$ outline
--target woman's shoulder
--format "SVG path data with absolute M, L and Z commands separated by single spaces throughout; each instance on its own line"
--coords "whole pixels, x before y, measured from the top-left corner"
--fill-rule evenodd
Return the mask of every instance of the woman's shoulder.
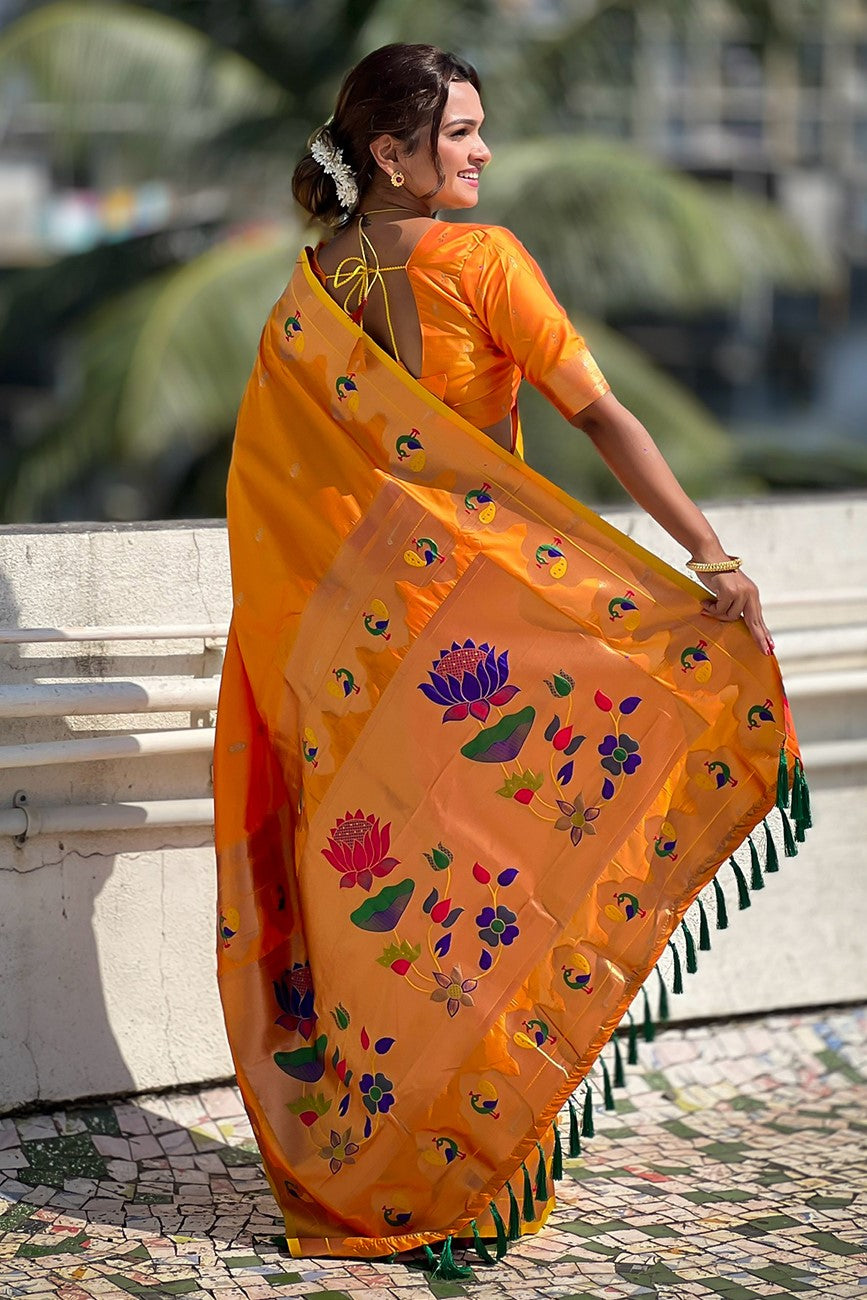
M 433 250 L 439 250 L 445 255 L 467 255 L 477 250 L 495 254 L 517 250 L 524 252 L 523 245 L 513 233 L 503 226 L 463 222 L 439 221 L 434 228 L 437 232 L 431 239 L 430 245 Z

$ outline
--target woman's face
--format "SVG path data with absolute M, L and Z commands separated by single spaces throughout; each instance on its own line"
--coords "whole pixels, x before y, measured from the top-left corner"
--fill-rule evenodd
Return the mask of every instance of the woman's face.
M 400 165 L 406 180 L 406 190 L 414 196 L 423 196 L 437 190 L 429 201 L 430 210 L 451 210 L 471 208 L 478 203 L 479 173 L 490 160 L 492 154 L 479 135 L 484 118 L 479 92 L 468 82 L 454 81 L 450 85 L 439 134 L 439 158 L 446 179 L 441 186 L 434 161 L 427 156 L 427 142 L 425 138 L 413 155 L 400 154 Z

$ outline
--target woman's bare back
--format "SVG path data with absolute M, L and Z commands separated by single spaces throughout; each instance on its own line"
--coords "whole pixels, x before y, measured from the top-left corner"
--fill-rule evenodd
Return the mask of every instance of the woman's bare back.
M 372 277 L 361 317 L 364 329 L 383 349 L 400 361 L 414 377 L 419 378 L 423 372 L 422 333 L 413 291 L 405 267 L 419 241 L 430 228 L 438 223 L 430 218 L 409 216 L 395 221 L 381 216 L 373 216 L 361 224 L 355 220 L 318 251 L 318 262 L 326 277 L 326 289 L 335 301 L 355 314 L 360 304 L 361 280 L 360 273 L 349 278 L 362 256 L 372 274 L 378 262 L 382 269 L 381 276 Z

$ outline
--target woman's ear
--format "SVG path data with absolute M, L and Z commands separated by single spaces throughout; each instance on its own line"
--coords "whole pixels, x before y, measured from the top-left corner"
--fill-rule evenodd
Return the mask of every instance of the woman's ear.
M 399 161 L 397 153 L 397 143 L 392 135 L 382 134 L 371 141 L 369 148 L 374 160 L 379 168 L 389 176 L 399 169 Z

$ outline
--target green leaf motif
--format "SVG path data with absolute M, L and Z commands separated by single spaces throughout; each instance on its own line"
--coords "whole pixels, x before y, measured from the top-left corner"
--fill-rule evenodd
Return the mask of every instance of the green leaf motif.
M 496 763 L 507 762 L 516 758 L 527 738 L 536 715 L 535 709 L 530 705 L 514 714 L 506 715 L 493 726 L 482 730 L 461 748 L 461 754 L 474 761 Z
M 403 913 L 414 890 L 414 882 L 408 878 L 399 883 L 385 888 L 372 898 L 368 899 L 349 916 L 352 923 L 363 930 L 374 932 L 387 932 L 394 929 Z
M 317 1082 L 324 1072 L 327 1035 L 321 1035 L 312 1046 L 301 1048 L 291 1052 L 278 1052 L 274 1054 L 275 1064 L 285 1073 L 303 1082 Z

